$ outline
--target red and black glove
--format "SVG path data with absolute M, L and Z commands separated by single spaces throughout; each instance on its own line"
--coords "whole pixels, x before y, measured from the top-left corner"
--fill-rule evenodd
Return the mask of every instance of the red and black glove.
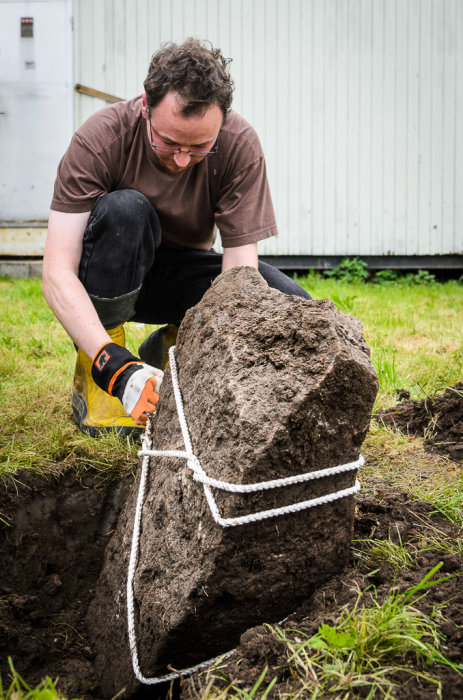
M 98 386 L 112 396 L 116 396 L 122 403 L 126 411 L 137 424 L 146 424 L 147 413 L 155 411 L 159 396 L 159 390 L 163 377 L 163 371 L 146 364 L 132 354 L 125 348 L 113 342 L 109 342 L 100 348 L 93 361 L 91 371 L 93 379 Z

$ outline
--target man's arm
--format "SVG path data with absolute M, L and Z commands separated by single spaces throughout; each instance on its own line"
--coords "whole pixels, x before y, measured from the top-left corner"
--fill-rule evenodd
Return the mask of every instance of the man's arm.
M 79 348 L 92 359 L 103 344 L 112 341 L 100 321 L 87 292 L 78 278 L 78 271 L 82 250 L 82 241 L 90 212 L 75 214 L 58 212 L 52 210 L 50 214 L 47 238 L 43 263 L 43 293 L 49 305 L 62 325 Z
M 159 396 L 159 387 L 162 381 L 162 371 L 145 364 L 127 350 L 114 342 L 104 328 L 84 287 L 78 278 L 78 272 L 82 251 L 82 241 L 90 213 L 72 214 L 51 211 L 43 267 L 43 291 L 48 303 L 60 322 L 79 348 L 92 360 L 92 378 L 99 387 L 111 395 L 118 397 L 128 414 L 139 424 L 146 424 L 146 414 L 154 410 Z
M 250 266 L 258 269 L 257 243 L 246 244 L 246 245 L 229 248 L 224 248 L 223 252 L 222 267 L 222 272 L 233 267 Z

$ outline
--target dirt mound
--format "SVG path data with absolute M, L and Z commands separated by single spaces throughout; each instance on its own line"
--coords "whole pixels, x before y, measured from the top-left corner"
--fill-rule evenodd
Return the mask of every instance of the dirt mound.
M 117 519 L 130 479 L 105 487 L 91 477 L 79 480 L 71 469 L 49 481 L 23 474 L 0 490 L 0 671 L 5 680 L 8 675 L 7 655 L 12 656 L 17 671 L 32 685 L 46 675 L 59 678 L 59 687 L 67 696 L 87 700 L 101 700 L 101 695 L 95 684 L 93 665 L 94 658 L 83 619 L 93 596 L 94 586 L 102 565 L 104 548 Z M 415 543 L 429 529 L 438 528 L 442 536 L 454 541 L 463 535 L 456 527 L 431 515 L 431 507 L 424 503 L 407 499 L 404 494 L 387 490 L 382 482 L 378 495 L 360 494 L 357 498 L 354 540 L 400 538 L 403 543 Z M 373 583 L 377 587 L 379 599 L 387 593 L 394 579 L 395 571 L 385 562 L 364 562 L 353 557 L 351 566 L 342 575 L 332 579 L 303 604 L 287 623 L 309 634 L 314 633 L 321 622 L 333 622 L 340 605 L 355 602 L 357 587 L 365 588 Z M 243 633 L 239 650 L 230 660 L 227 669 L 232 679 L 253 684 L 263 668 L 268 664 L 270 677 L 279 676 L 275 692 L 288 689 L 289 679 L 284 669 L 278 668 L 282 660 L 282 648 L 265 627 L 258 627 Z M 430 590 L 420 605 L 429 612 L 433 607 L 442 609 L 440 629 L 445 638 L 447 657 L 460 662 L 463 654 L 463 607 L 460 578 L 456 577 Z M 397 573 L 396 584 L 401 588 L 408 588 L 423 577 L 439 561 L 444 561 L 440 574 L 455 573 L 463 569 L 463 557 L 430 547 L 428 551 L 418 556 L 410 569 L 404 568 Z M 448 667 L 435 665 L 431 670 L 444 684 L 443 698 L 463 697 L 463 679 Z M 394 696 L 417 700 L 436 697 L 435 689 L 420 686 L 417 679 L 402 685 Z M 148 687 L 132 697 L 166 698 L 167 688 Z M 193 678 L 184 683 L 177 696 L 187 700 L 192 697 Z M 367 574 L 377 568 L 373 576 Z
M 426 446 L 430 449 L 446 454 L 453 460 L 463 460 L 463 383 L 458 383 L 453 387 L 446 389 L 444 393 L 436 395 L 432 398 L 426 398 L 420 401 L 405 400 L 393 408 L 379 412 L 378 416 L 384 424 L 400 430 L 406 434 L 424 437 Z

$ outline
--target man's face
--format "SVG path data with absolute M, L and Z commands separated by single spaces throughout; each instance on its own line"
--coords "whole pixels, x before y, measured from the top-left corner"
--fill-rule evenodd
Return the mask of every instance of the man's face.
M 223 119 L 222 111 L 218 105 L 209 105 L 203 115 L 185 117 L 181 115 L 176 93 L 170 91 L 155 108 L 151 109 L 149 114 L 146 105 L 146 96 L 143 94 L 143 115 L 147 120 L 148 135 L 156 146 L 183 150 L 170 153 L 158 149 L 154 149 L 162 166 L 171 173 L 179 173 L 194 166 L 207 156 L 192 154 L 185 151 L 195 151 L 206 152 L 211 150 L 217 138 Z

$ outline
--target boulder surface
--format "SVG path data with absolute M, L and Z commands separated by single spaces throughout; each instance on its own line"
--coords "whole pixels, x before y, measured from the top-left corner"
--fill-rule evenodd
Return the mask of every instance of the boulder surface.
M 271 289 L 253 268 L 236 268 L 220 275 L 198 305 L 188 311 L 180 328 L 175 352 L 180 388 L 194 453 L 209 477 L 241 484 L 254 483 L 324 469 L 357 460 L 368 427 L 378 384 L 359 321 L 338 311 L 329 300 L 306 300 Z M 168 673 L 168 666 L 180 670 L 235 647 L 243 630 L 264 622 L 274 623 L 282 620 L 348 562 L 353 527 L 354 499 L 353 495 L 301 511 L 234 527 L 223 527 L 214 522 L 201 484 L 194 480 L 185 460 L 171 457 L 152 457 L 142 512 L 142 524 L 134 583 L 136 634 L 141 673 L 147 678 Z M 137 691 L 127 633 L 126 579 L 140 474 L 138 476 L 106 552 L 105 562 L 87 620 L 103 697 L 110 698 L 125 687 L 125 698 Z M 229 518 L 304 501 L 354 486 L 356 470 L 278 489 L 240 495 L 213 489 L 221 516 Z M 152 426 L 153 449 L 184 450 L 184 446 L 174 398 L 171 372 L 167 369 Z

